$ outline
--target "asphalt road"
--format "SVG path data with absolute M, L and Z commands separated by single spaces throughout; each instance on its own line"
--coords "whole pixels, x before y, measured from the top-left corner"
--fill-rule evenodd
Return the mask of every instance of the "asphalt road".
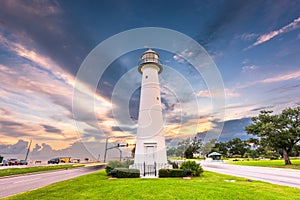
M 300 170 L 277 168 L 262 167 L 246 166 L 234 165 L 222 163 L 212 163 L 202 162 L 201 165 L 205 171 L 206 170 L 211 171 L 219 173 L 231 175 L 236 176 L 243 177 L 255 180 L 259 180 L 270 183 L 300 188 Z
M 103 169 L 104 166 L 103 166 L 97 165 L 99 166 L 93 166 L 83 167 L 72 169 L 55 171 L 45 172 L 36 174 L 22 175 L 13 177 L 1 178 L 0 181 L 0 198 L 6 197 L 9 196 L 23 192 L 36 189 L 39 188 L 58 182 L 87 174 Z

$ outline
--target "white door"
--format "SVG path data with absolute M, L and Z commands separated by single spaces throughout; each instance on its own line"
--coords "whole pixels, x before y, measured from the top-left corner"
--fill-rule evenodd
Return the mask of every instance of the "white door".
M 146 165 L 154 165 L 155 159 L 155 146 L 146 146 Z

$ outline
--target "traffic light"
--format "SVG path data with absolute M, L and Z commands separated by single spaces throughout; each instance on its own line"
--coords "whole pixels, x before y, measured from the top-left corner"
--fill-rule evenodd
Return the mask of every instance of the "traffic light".
M 128 147 L 128 143 L 118 143 L 118 145 L 116 146 L 121 147 Z

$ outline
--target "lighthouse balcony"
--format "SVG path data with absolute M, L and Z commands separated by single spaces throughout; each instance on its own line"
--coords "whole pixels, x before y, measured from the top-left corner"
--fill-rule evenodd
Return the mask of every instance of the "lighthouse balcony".
M 151 64 L 155 66 L 156 66 L 157 70 L 158 68 L 158 73 L 161 73 L 162 71 L 162 63 L 158 60 L 160 59 L 154 58 L 144 58 L 146 59 L 141 59 L 139 63 L 138 71 L 142 74 L 142 68 L 145 66 L 150 64 L 151 66 Z
M 140 60 L 139 65 L 139 66 L 142 65 L 150 63 L 148 64 L 152 63 L 155 63 L 159 65 L 163 65 L 162 64 L 158 58 L 152 57 L 146 57 L 148 58 L 144 58 Z

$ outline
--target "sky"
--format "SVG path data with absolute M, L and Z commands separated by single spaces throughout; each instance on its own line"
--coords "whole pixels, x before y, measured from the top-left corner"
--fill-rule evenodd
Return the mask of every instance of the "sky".
M 106 66 L 94 89 L 88 80 L 78 79 L 78 75 L 91 52 L 109 39 L 125 31 L 148 27 L 163 28 L 181 33 L 200 44 L 206 57 L 219 74 L 215 76 L 205 77 L 188 61 L 189 57 L 196 55 L 194 50 L 187 47 L 184 51 L 175 52 L 154 48 L 164 66 L 164 71 L 160 74 L 161 94 L 167 145 L 174 145 L 183 138 L 207 133 L 219 126 L 218 140 L 224 141 L 237 137 L 244 139 L 249 137 L 243 128 L 251 123 L 251 117 L 258 115 L 261 110 L 273 110 L 275 114 L 285 108 L 300 106 L 300 1 L 277 0 L 273 1 L 238 1 L 234 0 L 198 1 L 149 1 L 127 0 L 95 1 L 3 0 L 0 4 L 0 147 L 0 154 L 23 156 L 31 139 L 32 143 L 29 159 L 46 159 L 58 155 L 71 155 L 75 157 L 103 157 L 105 140 L 109 136 L 109 147 L 121 142 L 134 144 L 137 125 L 141 77 L 137 70 L 140 55 L 148 49 L 147 45 L 121 55 Z M 222 81 L 222 90 L 225 94 L 223 109 L 214 109 L 214 91 L 209 90 L 209 83 L 217 80 L 219 75 Z M 110 46 L 105 55 L 99 55 L 99 61 L 111 58 L 113 51 L 118 52 L 128 41 Z M 76 84 L 84 97 L 74 101 L 74 88 Z M 74 114 L 74 102 L 81 102 L 76 107 L 80 112 L 79 117 Z M 110 157 L 117 156 L 119 151 L 111 150 Z M 151 40 L 156 41 L 161 39 L 150 35 Z M 122 151 L 129 155 L 130 147 Z M 217 115 L 224 112 L 224 117 Z

